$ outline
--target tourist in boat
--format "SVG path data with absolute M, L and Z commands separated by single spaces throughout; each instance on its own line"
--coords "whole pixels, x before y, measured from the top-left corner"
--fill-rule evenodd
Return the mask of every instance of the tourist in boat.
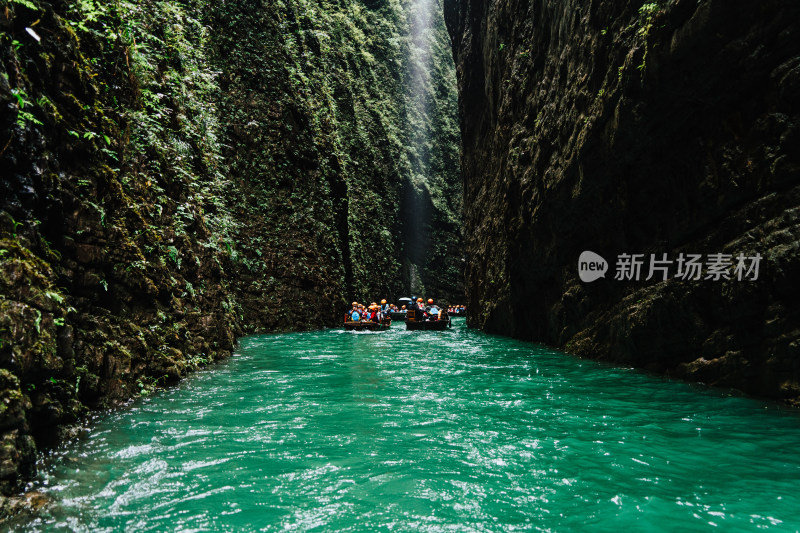
M 370 308 L 370 312 L 368 320 L 374 322 L 380 322 L 380 307 L 376 304 L 373 303 Z
M 386 299 L 382 299 L 381 302 L 381 312 L 385 313 L 390 311 L 390 307 Z
M 417 308 L 419 316 L 419 320 L 429 320 L 429 315 L 426 308 L 423 298 L 419 297 L 417 300 Z
M 356 322 L 360 321 L 361 317 L 361 315 L 358 308 L 354 307 L 355 308 L 351 311 L 350 318 L 351 321 Z
M 351 309 L 345 313 L 345 321 L 348 321 L 352 320 L 352 314 L 357 311 L 357 307 L 358 303 L 356 302 L 352 302 L 351 307 Z
M 434 319 L 438 319 L 439 318 L 440 310 L 436 304 L 435 304 L 433 299 L 428 299 L 428 303 L 429 307 L 427 309 L 428 314 Z
M 435 320 L 437 315 L 436 316 L 436 312 L 433 309 L 433 299 L 429 298 L 426 303 L 425 310 L 426 321 L 427 320 Z

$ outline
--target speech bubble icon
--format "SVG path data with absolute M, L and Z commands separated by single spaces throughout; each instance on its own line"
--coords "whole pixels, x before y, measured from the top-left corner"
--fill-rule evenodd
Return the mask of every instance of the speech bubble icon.
M 592 282 L 604 276 L 608 269 L 608 263 L 603 257 L 591 251 L 584 251 L 579 255 L 578 266 L 578 270 L 579 276 L 582 281 L 587 283 Z

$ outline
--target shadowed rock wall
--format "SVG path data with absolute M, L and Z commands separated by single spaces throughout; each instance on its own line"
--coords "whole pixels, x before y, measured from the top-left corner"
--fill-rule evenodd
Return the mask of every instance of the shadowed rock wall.
M 488 331 L 548 343 L 582 356 L 605 359 L 766 396 L 796 401 L 800 395 L 800 173 L 800 9 L 793 1 L 734 2 L 681 0 L 664 2 L 592 1 L 445 0 L 445 18 L 452 37 L 458 77 L 463 141 L 462 165 L 468 262 L 466 272 L 470 324 Z M 655 279 L 635 281 L 614 281 L 616 259 L 620 253 L 664 254 L 675 261 L 682 253 L 762 255 L 757 281 Z M 610 262 L 606 278 L 585 284 L 578 279 L 577 259 L 583 250 L 594 250 Z

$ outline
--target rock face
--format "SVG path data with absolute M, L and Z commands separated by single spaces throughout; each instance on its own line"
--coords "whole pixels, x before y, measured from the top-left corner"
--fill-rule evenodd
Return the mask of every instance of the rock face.
M 793 1 L 734 2 L 682 0 L 653 3 L 610 1 L 445 0 L 445 18 L 452 38 L 458 78 L 463 141 L 462 161 L 467 255 L 466 283 L 471 326 L 553 345 L 582 356 L 605 359 L 796 403 L 800 394 L 800 154 L 800 6 Z M 731 254 L 730 279 L 710 280 L 687 280 L 676 278 L 679 254 Z M 598 253 L 610 263 L 606 278 L 584 284 L 578 277 L 578 257 L 584 249 Z M 621 254 L 645 254 L 641 280 L 615 280 L 617 260 Z M 737 280 L 733 271 L 739 254 L 762 257 L 758 280 Z M 673 261 L 666 281 L 659 273 L 647 282 L 650 254 Z
M 414 113 L 407 88 L 413 64 L 408 35 L 409 6 L 396 2 L 319 4 L 296 0 L 269 2 L 52 2 L 13 0 L 0 13 L 0 413 L 0 495 L 19 490 L 34 471 L 36 447 L 57 441 L 64 426 L 78 421 L 88 408 L 110 406 L 149 392 L 232 352 L 237 335 L 259 331 L 283 331 L 336 325 L 351 298 L 403 295 L 413 271 L 443 296 L 455 297 L 461 291 L 459 245 L 458 143 L 454 67 L 441 12 L 432 27 L 433 55 L 443 59 L 416 93 L 425 103 L 425 113 Z M 422 199 L 429 216 L 422 247 L 408 245 L 409 227 L 399 212 L 405 198 Z M 422 126 L 428 133 L 419 151 L 408 150 L 410 136 Z M 420 173 L 432 178 L 420 185 Z

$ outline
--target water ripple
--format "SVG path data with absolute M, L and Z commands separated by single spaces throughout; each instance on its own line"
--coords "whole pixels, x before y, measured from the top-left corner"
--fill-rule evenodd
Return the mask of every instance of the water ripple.
M 800 415 L 774 406 L 565 356 L 546 348 L 458 328 L 443 332 L 410 333 L 399 329 L 381 333 L 350 334 L 338 330 L 244 338 L 235 357 L 213 369 L 196 374 L 177 387 L 100 418 L 86 437 L 47 458 L 40 488 L 55 501 L 38 516 L 12 524 L 19 531 L 375 531 L 554 531 L 596 529 L 697 530 L 706 528 L 800 530 Z

